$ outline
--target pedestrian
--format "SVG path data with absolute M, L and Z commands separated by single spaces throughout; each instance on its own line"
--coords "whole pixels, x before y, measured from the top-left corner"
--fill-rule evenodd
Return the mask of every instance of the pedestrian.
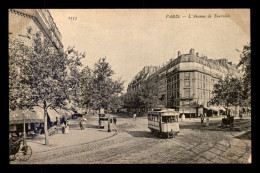
M 206 120 L 206 126 L 209 126 L 209 117 L 207 117 Z
M 117 120 L 116 117 L 113 117 L 114 124 L 116 124 Z
M 136 114 L 134 112 L 133 117 L 134 122 L 136 119 Z
M 239 115 L 240 119 L 244 118 L 243 117 L 242 112 L 240 110 Z
M 65 129 L 65 134 L 68 134 L 69 132 L 69 124 L 66 124 Z
M 60 126 L 60 118 L 57 117 L 57 126 Z
M 204 118 L 203 114 L 199 114 L 201 115 L 201 126 L 203 126 Z
M 62 132 L 64 135 L 65 131 L 65 126 L 64 121 L 61 125 L 62 129 Z
M 81 131 L 82 130 L 84 130 L 83 121 L 81 119 L 80 124 Z

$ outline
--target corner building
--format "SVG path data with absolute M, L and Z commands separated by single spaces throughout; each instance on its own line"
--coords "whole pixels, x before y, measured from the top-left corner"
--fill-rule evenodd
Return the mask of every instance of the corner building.
M 195 55 L 194 49 L 190 49 L 190 52 L 187 54 L 182 54 L 178 51 L 178 57 L 175 59 L 171 59 L 166 65 L 157 68 L 153 67 L 154 71 L 148 78 L 137 77 L 141 75 L 137 75 L 136 79 L 131 82 L 128 87 L 128 90 L 133 89 L 142 84 L 146 80 L 150 80 L 154 81 L 157 85 L 158 89 L 158 97 L 162 102 L 162 104 L 169 108 L 173 108 L 180 111 L 179 112 L 192 117 L 196 117 L 200 114 L 205 112 L 205 109 L 209 110 L 209 102 L 212 97 L 212 93 L 214 85 L 220 79 L 224 79 L 227 75 L 239 78 L 243 75 L 236 69 L 236 65 L 232 64 L 232 62 L 228 62 L 227 59 L 209 59 L 205 56 L 199 56 L 198 52 Z M 138 78 L 140 80 L 135 80 Z
M 178 109 L 181 113 L 188 114 L 192 117 L 197 116 L 205 111 L 202 109 L 208 108 L 210 99 L 212 98 L 212 93 L 214 85 L 220 79 L 224 79 L 228 75 L 236 77 L 241 77 L 241 74 L 236 70 L 236 65 L 232 65 L 232 63 L 227 61 L 227 59 L 219 59 L 217 60 L 209 59 L 205 56 L 199 57 L 198 53 L 194 54 L 194 49 L 191 49 L 189 54 L 182 54 L 178 51 L 178 57 L 166 65 L 166 73 L 165 75 L 167 79 L 167 96 L 166 94 L 167 102 L 166 107 Z
M 19 38 L 26 44 L 31 46 L 32 40 L 28 35 L 27 33 L 30 28 L 33 34 L 34 33 L 41 31 L 42 35 L 41 34 L 42 39 L 44 37 L 50 40 L 53 45 L 53 47 L 60 51 L 63 51 L 62 36 L 53 19 L 49 11 L 50 10 L 42 9 L 10 9 L 8 10 L 9 24 L 9 38 L 12 40 L 16 38 Z

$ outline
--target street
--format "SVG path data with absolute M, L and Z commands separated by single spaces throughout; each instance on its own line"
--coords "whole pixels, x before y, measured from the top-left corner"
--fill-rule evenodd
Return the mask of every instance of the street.
M 38 153 L 34 153 L 28 161 L 24 162 L 15 161 L 10 164 L 18 164 L 132 164 L 181 163 L 246 163 L 251 162 L 249 158 L 251 157 L 251 141 L 239 136 L 245 133 L 245 130 L 239 131 L 220 130 L 218 127 L 218 122 L 208 128 L 209 129 L 191 125 L 196 120 L 188 120 L 185 122 L 180 122 L 180 133 L 175 138 L 165 139 L 155 136 L 151 133 L 147 126 L 147 118 L 138 118 L 134 122 L 132 118 L 126 117 L 118 117 L 117 125 L 118 133 L 114 131 L 108 133 L 107 129 L 101 130 L 90 124 L 97 124 L 97 117 L 89 117 L 88 119 L 87 128 L 83 131 L 77 129 L 77 126 L 71 128 L 70 133 L 77 132 L 86 133 L 91 131 L 92 136 L 92 140 L 76 145 L 77 141 L 76 140 L 72 141 L 76 144 L 71 144 L 62 148 L 46 150 L 46 146 L 42 145 L 43 151 Z M 240 124 L 251 124 L 251 119 L 242 120 Z M 99 134 L 105 135 L 103 139 Z M 60 135 L 66 136 L 63 134 L 57 134 Z

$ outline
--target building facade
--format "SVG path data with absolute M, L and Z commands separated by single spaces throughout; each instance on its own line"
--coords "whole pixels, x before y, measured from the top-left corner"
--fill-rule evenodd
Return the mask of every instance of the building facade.
M 157 83 L 158 91 L 158 97 L 162 100 L 162 104 L 169 108 L 173 108 L 179 110 L 181 113 L 188 114 L 193 117 L 203 113 L 203 109 L 208 108 L 210 99 L 212 98 L 212 94 L 214 84 L 218 82 L 219 79 L 224 79 L 228 75 L 236 77 L 241 77 L 241 73 L 236 69 L 236 65 L 232 64 L 232 62 L 228 62 L 227 59 L 216 59 L 218 60 L 209 59 L 205 56 L 199 56 L 198 52 L 195 55 L 194 49 L 190 49 L 190 52 L 187 54 L 182 54 L 178 51 L 178 56 L 176 59 L 172 59 L 164 66 L 160 68 L 152 74 L 150 75 L 149 79 L 153 79 Z M 132 84 L 134 86 L 134 80 Z
M 156 66 L 145 66 L 133 79 L 128 85 L 127 92 L 131 90 L 136 90 L 141 86 L 143 82 L 149 78 L 153 73 L 157 71 L 158 67 Z
M 62 37 L 49 11 L 45 9 L 9 9 L 9 38 L 12 40 L 16 38 L 17 38 L 21 39 L 24 43 L 28 44 L 32 43 L 32 41 L 28 34 L 28 30 L 31 30 L 32 33 L 36 33 L 39 31 L 43 32 L 42 33 L 42 37 L 49 39 L 55 48 L 61 51 L 63 50 Z

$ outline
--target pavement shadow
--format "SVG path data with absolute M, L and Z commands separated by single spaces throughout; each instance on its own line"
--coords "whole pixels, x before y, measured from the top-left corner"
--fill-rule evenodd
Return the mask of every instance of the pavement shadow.
M 154 137 L 151 132 L 145 131 L 128 131 L 126 132 L 134 137 L 141 137 L 150 138 L 154 138 Z
M 87 128 L 92 128 L 99 129 L 99 126 L 97 125 L 88 124 L 84 126 Z
M 235 138 L 243 140 L 251 140 L 251 131 L 247 131 L 247 132 L 235 137 Z
M 193 124 L 180 125 L 180 129 L 201 129 L 201 123 L 191 123 Z

